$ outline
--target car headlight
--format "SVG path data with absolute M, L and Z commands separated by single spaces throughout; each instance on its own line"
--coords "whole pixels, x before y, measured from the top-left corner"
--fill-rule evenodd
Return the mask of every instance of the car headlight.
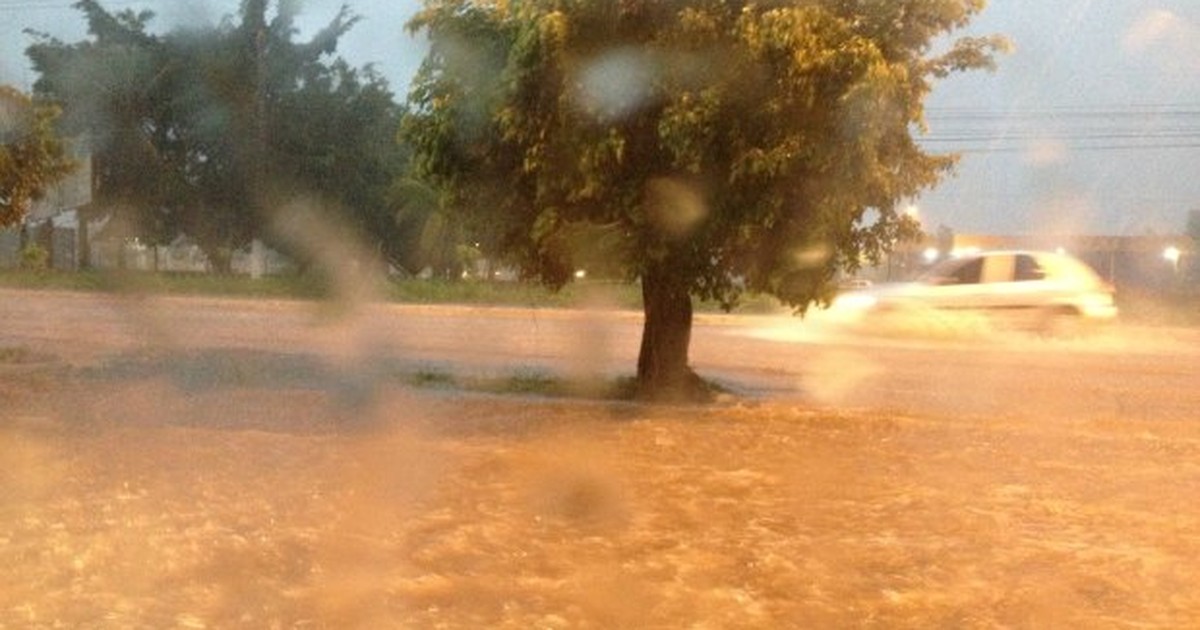
M 836 307 L 857 311 L 868 310 L 877 306 L 879 300 L 876 296 L 863 293 L 847 293 L 837 297 L 834 303 Z

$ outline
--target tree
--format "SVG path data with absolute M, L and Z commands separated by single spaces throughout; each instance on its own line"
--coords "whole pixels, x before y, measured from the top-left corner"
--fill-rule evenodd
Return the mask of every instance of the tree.
M 384 243 L 389 185 L 403 168 L 402 149 L 394 142 L 400 112 L 385 81 L 370 68 L 360 71 L 332 58 L 340 39 L 358 20 L 345 7 L 307 42 L 295 42 L 298 3 L 279 0 L 272 13 L 269 0 L 244 0 L 237 18 L 228 17 L 215 27 L 173 30 L 161 36 L 148 31 L 153 12 L 107 12 L 96 0 L 80 0 L 75 4 L 86 17 L 91 38 L 71 45 L 43 35 L 27 52 L 40 76 L 34 90 L 64 107 L 66 124 L 91 138 L 96 166 L 95 205 L 106 210 L 132 234 L 162 244 L 184 233 L 197 241 L 218 271 L 228 271 L 232 252 L 256 238 L 268 237 L 276 212 L 300 195 L 361 228 L 364 234 Z
M 349 226 L 357 238 L 372 247 L 384 260 L 399 266 L 410 252 L 404 247 L 406 236 L 400 219 L 404 198 L 395 196 L 395 183 L 404 171 L 407 157 L 404 147 L 396 141 L 401 111 L 384 79 L 371 68 L 355 70 L 339 59 L 329 66 L 312 67 L 299 88 L 281 98 L 269 134 L 275 139 L 272 163 L 277 164 L 276 179 L 303 183 L 303 188 L 319 194 L 329 207 L 337 209 L 337 219 Z
M 0 228 L 12 226 L 24 220 L 33 201 L 41 197 L 49 187 L 72 171 L 74 163 L 66 154 L 63 141 L 56 133 L 54 124 L 60 113 L 56 107 L 36 103 L 16 89 L 0 85 Z
M 85 14 L 94 39 L 70 45 L 40 34 L 40 41 L 26 50 L 40 76 L 33 88 L 39 98 L 57 104 L 63 111 L 62 126 L 67 134 L 82 138 L 91 154 L 94 184 L 92 210 L 103 209 L 113 218 L 109 230 L 159 243 L 173 236 L 168 215 L 162 211 L 168 202 L 167 171 L 156 150 L 152 137 L 167 134 L 166 127 L 155 120 L 160 107 L 157 92 L 162 83 L 163 51 L 159 41 L 146 32 L 146 25 L 152 14 L 128 11 L 112 16 L 94 2 L 80 2 L 75 5 Z
M 983 0 L 823 0 L 763 2 L 716 0 L 528 0 L 523 2 L 428 0 L 409 28 L 427 34 L 432 45 L 410 93 L 405 135 L 413 147 L 416 173 L 443 192 L 445 206 L 490 237 L 480 241 L 554 288 L 568 282 L 574 266 L 571 236 L 582 230 L 607 234 L 629 277 L 641 279 L 645 318 L 637 375 L 642 395 L 657 398 L 689 397 L 702 387 L 688 365 L 693 296 L 731 307 L 745 289 L 775 295 L 800 310 L 831 299 L 830 281 L 838 271 L 878 260 L 897 240 L 915 234 L 917 226 L 900 211 L 903 201 L 932 186 L 955 165 L 955 157 L 926 154 L 912 136 L 923 127 L 923 101 L 935 80 L 956 71 L 990 66 L 1001 38 L 960 38 L 935 54 L 934 47 L 983 8 Z

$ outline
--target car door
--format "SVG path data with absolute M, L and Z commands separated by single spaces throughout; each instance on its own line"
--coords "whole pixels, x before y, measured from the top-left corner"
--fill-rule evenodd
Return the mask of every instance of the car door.
M 1030 279 L 1039 274 L 1029 266 L 1032 259 L 1025 255 L 1017 253 L 998 253 L 988 256 L 983 281 L 985 289 L 979 300 L 979 307 L 993 311 L 1006 311 L 1027 308 L 1029 300 Z
M 973 308 L 990 311 L 1006 310 L 1022 307 L 1024 300 L 1020 283 L 1014 281 L 1018 255 L 1007 253 L 995 253 L 984 256 L 984 263 L 978 291 L 974 297 L 975 301 Z
M 1028 253 L 1017 253 L 1004 256 L 1009 278 L 996 282 L 996 290 L 992 302 L 993 312 L 1003 315 L 1007 323 L 1022 328 L 1038 326 L 1048 309 L 1052 307 L 1060 291 L 1052 280 L 1050 271 L 1042 263 L 1038 256 Z

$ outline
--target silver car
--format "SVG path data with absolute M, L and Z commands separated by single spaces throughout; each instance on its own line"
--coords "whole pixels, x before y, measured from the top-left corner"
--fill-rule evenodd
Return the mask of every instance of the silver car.
M 1113 287 L 1102 279 L 1085 263 L 1065 253 L 1034 251 L 990 251 L 969 254 L 946 259 L 932 266 L 914 282 L 884 285 L 867 290 L 850 292 L 839 297 L 837 304 L 870 312 L 902 312 L 907 313 L 956 311 L 986 314 L 991 320 L 1048 333 L 1075 332 L 1081 323 L 1113 320 L 1117 314 Z

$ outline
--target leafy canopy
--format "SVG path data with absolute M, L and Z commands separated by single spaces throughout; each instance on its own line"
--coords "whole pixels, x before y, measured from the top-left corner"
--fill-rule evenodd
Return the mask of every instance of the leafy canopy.
M 827 297 L 835 273 L 875 260 L 918 228 L 901 210 L 905 200 L 934 185 L 953 168 L 955 157 L 926 154 L 913 137 L 924 129 L 923 104 L 934 80 L 960 70 L 990 67 L 1001 38 L 962 38 L 935 52 L 935 45 L 983 9 L 983 0 L 809 0 L 758 2 L 715 0 L 621 0 L 428 0 L 409 28 L 427 33 L 432 46 L 410 93 L 404 136 L 413 144 L 416 173 L 443 192 L 443 203 L 469 227 L 493 256 L 504 256 L 550 285 L 561 286 L 577 266 L 607 264 L 634 278 L 665 266 L 693 295 L 731 305 L 745 288 L 773 294 L 801 308 Z
M 0 229 L 20 223 L 28 213 L 31 203 L 45 194 L 47 188 L 68 174 L 75 165 L 66 154 L 63 142 L 53 126 L 60 113 L 54 106 L 34 103 L 29 97 L 14 88 L 0 85 Z
M 236 19 L 228 16 L 218 26 L 150 33 L 151 12 L 107 12 L 96 0 L 80 0 L 76 4 L 87 20 L 90 39 L 70 44 L 45 36 L 27 50 L 40 76 L 35 89 L 63 105 L 66 125 L 88 135 L 92 143 L 97 182 L 96 201 L 134 234 L 162 243 L 184 234 L 197 240 L 219 267 L 229 252 L 267 234 L 274 209 L 299 192 L 316 199 L 326 211 L 387 243 L 389 186 L 404 164 L 395 138 L 400 111 L 384 79 L 370 68 L 358 70 L 333 57 L 339 40 L 358 20 L 345 7 L 308 41 L 296 41 L 299 3 L 286 1 L 245 0 Z

